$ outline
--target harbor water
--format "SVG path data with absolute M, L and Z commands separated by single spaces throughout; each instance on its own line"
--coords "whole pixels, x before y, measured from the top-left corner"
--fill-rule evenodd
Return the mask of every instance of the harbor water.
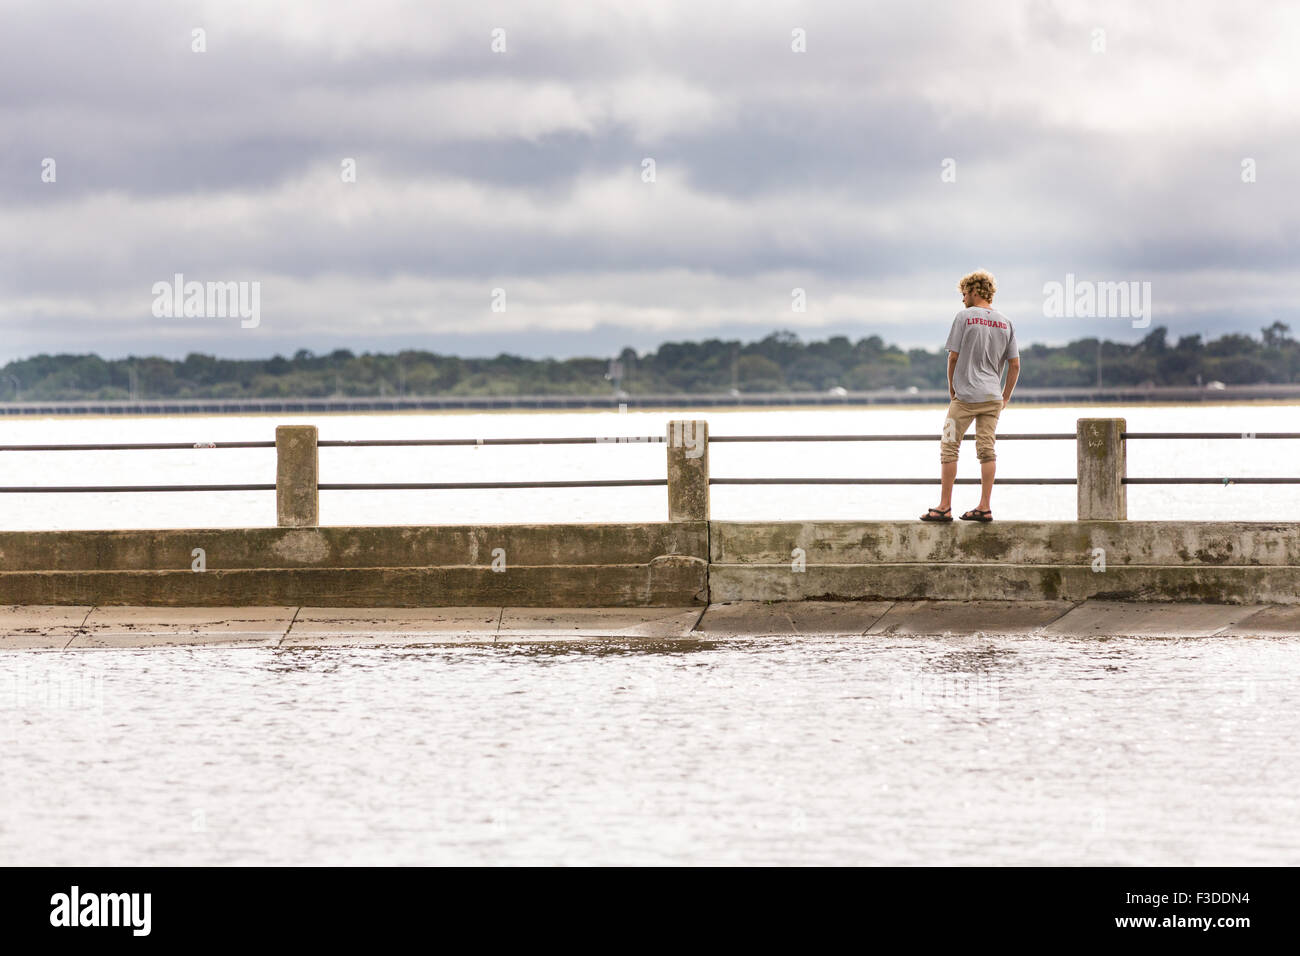
M 1300 853 L 1300 764 L 1293 757 L 1300 726 L 1300 638 L 1071 639 L 977 634 L 944 637 L 840 636 L 701 642 L 618 641 L 391 648 L 177 648 L 0 653 L 0 862 L 38 865 L 430 863 L 1077 864 L 1292 864 Z M 664 446 L 627 442 L 584 446 L 321 450 L 322 481 L 440 481 L 663 476 Z M 663 488 L 486 492 L 323 493 L 322 521 L 329 524 L 656 520 L 665 512 Z M 272 494 L 4 495 L 3 528 L 212 527 L 273 524 Z M 263 482 L 274 479 L 274 451 L 5 453 L 6 484 Z M 661 435 L 672 414 L 550 414 L 316 417 L 322 438 Z M 713 475 L 926 476 L 937 471 L 937 447 L 914 445 L 714 445 Z M 713 515 L 723 518 L 909 518 L 933 503 L 934 488 L 720 487 L 714 489 Z M 0 421 L 5 443 L 270 439 L 281 418 Z M 1075 417 L 1125 416 L 1132 431 L 1291 431 L 1290 406 L 1007 410 L 1002 432 L 1073 431 Z M 1245 440 L 1130 443 L 1130 475 L 1287 475 L 1298 470 L 1294 442 Z M 1130 518 L 1300 520 L 1295 485 L 1131 487 Z M 941 408 L 706 413 L 714 434 L 939 432 Z M 1005 487 L 995 492 L 993 510 L 1001 518 L 1073 519 L 1074 487 Z M 1073 442 L 1007 442 L 998 448 L 1002 475 L 1073 476 Z M 962 476 L 978 475 L 972 447 L 963 448 Z M 957 507 L 975 504 L 975 488 L 958 488 Z

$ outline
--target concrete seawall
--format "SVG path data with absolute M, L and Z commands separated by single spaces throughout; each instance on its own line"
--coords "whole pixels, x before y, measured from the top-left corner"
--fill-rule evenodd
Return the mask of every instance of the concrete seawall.
M 711 523 L 709 585 L 713 601 L 988 599 L 1081 601 L 1090 598 L 1142 601 L 1191 601 L 1244 604 L 1258 601 L 1283 604 L 1300 603 L 1300 525 L 1292 523 L 1120 521 L 1013 522 L 932 524 L 917 522 L 715 522 Z
M 1300 522 L 1127 521 L 1127 432 L 1124 418 L 1081 418 L 1073 435 L 1017 436 L 1076 440 L 1077 521 L 924 522 L 916 521 L 711 521 L 711 484 L 766 479 L 710 478 L 709 449 L 713 441 L 795 441 L 794 436 L 711 436 L 705 421 L 669 421 L 664 435 L 644 438 L 665 444 L 665 477 L 631 482 L 666 486 L 668 522 L 457 526 L 318 527 L 321 489 L 440 487 L 539 487 L 538 482 L 331 485 L 320 483 L 317 428 L 308 424 L 277 427 L 276 528 L 0 532 L 0 605 L 86 606 L 435 608 L 440 607 L 701 607 L 713 601 L 955 601 L 1078 602 L 1087 600 L 1300 605 Z M 808 440 L 926 439 L 930 436 L 803 436 Z M 1296 439 L 1300 433 L 1265 433 L 1264 438 Z M 166 486 L 173 491 L 211 490 L 201 486 Z M 600 443 L 603 438 L 537 440 Z M 71 491 L 113 491 L 111 487 L 72 487 Z M 840 479 L 774 479 L 810 483 Z M 599 480 L 560 483 L 595 487 Z
M 637 524 L 488 525 L 476 527 L 353 527 L 35 532 L 0 532 L 0 604 L 72 605 L 436 607 L 440 606 L 639 607 L 703 605 L 707 598 L 708 529 L 705 521 Z
M 925 524 L 920 522 L 775 522 L 679 521 L 663 523 L 357 527 L 21 532 L 0 532 L 0 605 L 50 605 L 414 607 L 701 607 L 711 601 L 888 600 L 1126 601 L 1300 604 L 1300 525 L 1291 523 L 1094 521 Z

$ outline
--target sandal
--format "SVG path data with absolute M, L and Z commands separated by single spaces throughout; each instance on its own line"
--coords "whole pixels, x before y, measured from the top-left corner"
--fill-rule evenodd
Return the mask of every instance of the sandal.
M 920 517 L 920 520 L 932 522 L 951 522 L 953 519 L 951 515 L 951 508 L 943 509 L 939 509 L 931 507 L 928 512 Z
M 972 509 L 959 517 L 963 520 L 971 520 L 985 523 L 993 521 L 991 510 L 983 511 L 979 509 Z

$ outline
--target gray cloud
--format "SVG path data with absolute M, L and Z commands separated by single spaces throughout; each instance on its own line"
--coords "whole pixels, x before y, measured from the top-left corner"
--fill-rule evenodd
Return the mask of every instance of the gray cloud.
M 650 2 L 624 11 L 571 2 L 494 6 L 400 3 L 12 3 L 0 45 L 0 319 L 8 333 L 0 359 L 41 351 L 255 354 L 336 347 L 570 354 L 712 334 L 877 334 L 905 345 L 938 345 L 956 306 L 955 278 L 978 265 L 999 274 L 1000 301 L 1029 341 L 1097 334 L 1098 321 L 1043 318 L 1042 283 L 1064 277 L 1153 281 L 1157 321 L 1176 334 L 1252 331 L 1276 319 L 1295 322 L 1300 200 L 1292 185 L 1300 142 L 1293 102 L 1300 77 L 1291 59 L 1300 17 L 1286 5 L 1007 3 L 990 10 L 956 2 L 869 9 L 856 4 Z M 264 327 L 233 331 L 214 320 L 164 323 L 149 314 L 150 286 L 181 271 L 189 279 L 262 282 Z M 490 292 L 505 287 L 511 303 L 505 316 L 487 310 Z M 808 288 L 809 311 L 790 312 L 790 288 Z M 206 28 L 208 53 L 190 52 L 191 28 Z M 488 50 L 492 28 L 506 28 L 507 54 Z M 790 52 L 792 28 L 807 29 L 808 53 Z M 43 157 L 57 160 L 58 183 L 39 181 Z M 357 159 L 358 182 L 339 180 L 342 158 Z M 1242 159 L 1258 163 L 1258 182 L 1241 182 Z M 656 160 L 657 182 L 641 181 L 643 158 Z M 956 160 L 957 182 L 939 179 L 945 158 Z M 1103 335 L 1138 336 L 1113 319 Z M 1105 30 L 1106 52 L 1091 51 L 1096 29 Z

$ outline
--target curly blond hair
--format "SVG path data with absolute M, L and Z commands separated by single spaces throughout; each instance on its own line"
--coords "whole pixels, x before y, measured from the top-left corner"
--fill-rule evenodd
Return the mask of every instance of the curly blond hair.
M 986 270 L 977 270 L 966 275 L 959 281 L 959 290 L 964 294 L 968 291 L 972 292 L 978 297 L 991 303 L 997 288 L 994 276 Z

